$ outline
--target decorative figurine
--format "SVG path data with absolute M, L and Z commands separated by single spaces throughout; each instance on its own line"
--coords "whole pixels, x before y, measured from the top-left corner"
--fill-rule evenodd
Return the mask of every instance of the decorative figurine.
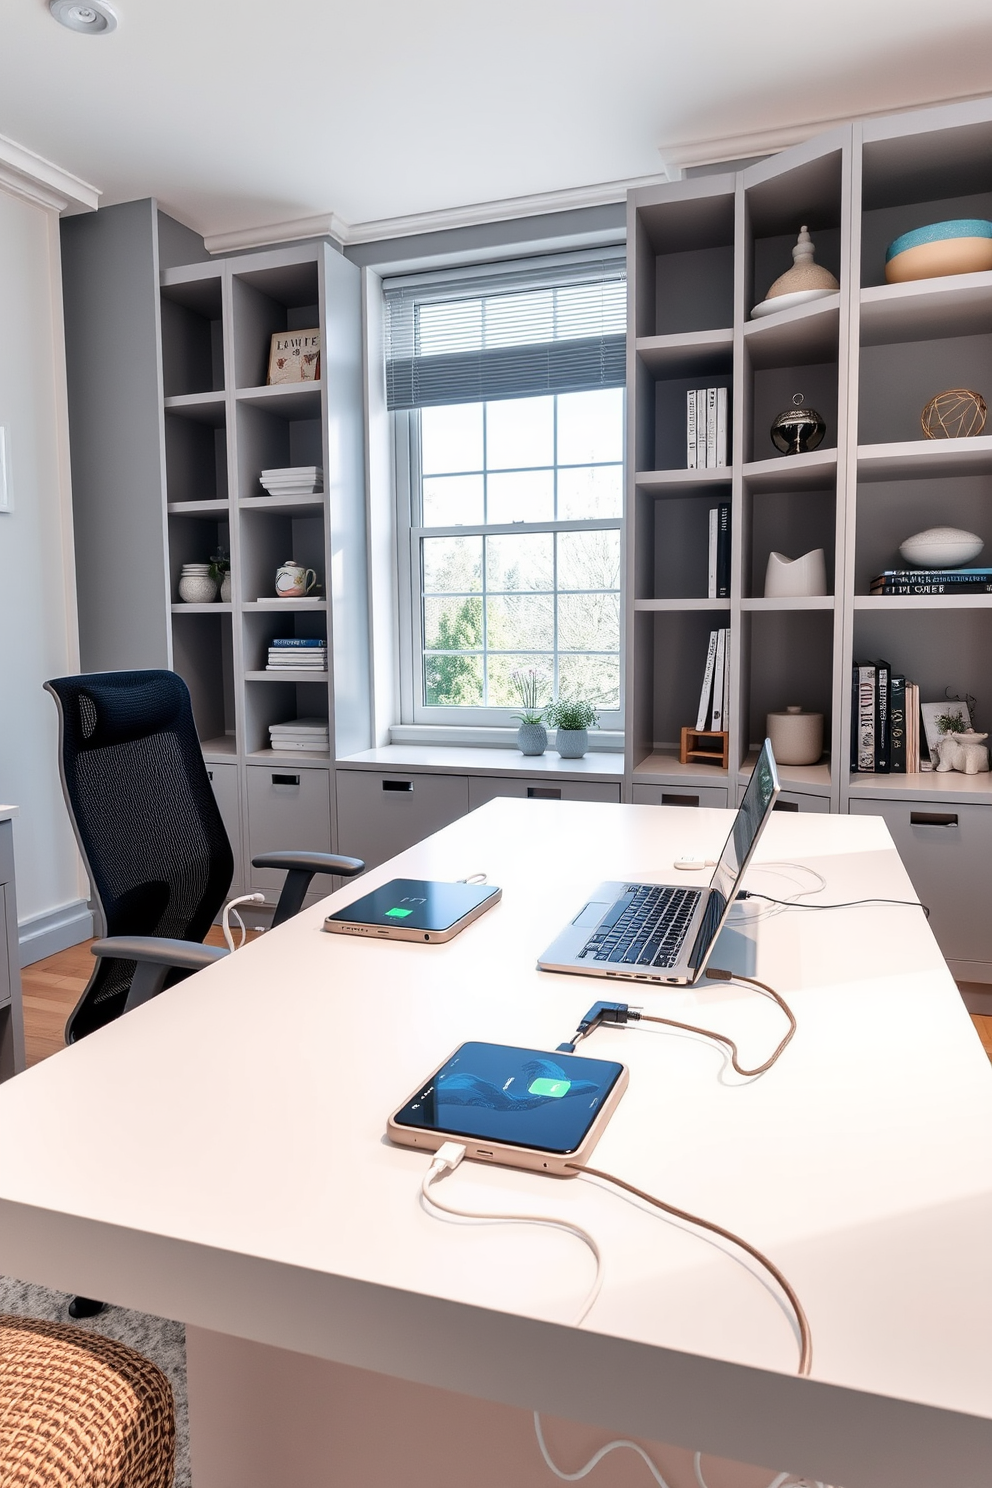
M 804 405 L 804 395 L 798 392 L 793 398 L 793 407 L 778 414 L 770 428 L 770 436 L 775 447 L 786 455 L 805 453 L 818 447 L 824 438 L 826 426 L 822 417 L 814 408 Z
M 935 761 L 934 767 L 936 772 L 943 773 L 954 771 L 970 775 L 989 771 L 989 751 L 984 741 L 989 737 L 987 733 L 979 733 L 970 729 L 964 732 L 944 734 L 931 747 L 931 756 Z
M 914 567 L 933 570 L 957 568 L 970 563 L 981 554 L 985 542 L 979 535 L 965 530 L 948 527 L 936 527 L 911 535 L 900 544 L 899 552 L 904 561 Z
M 813 242 L 805 225 L 801 229 L 796 245 L 792 250 L 793 267 L 774 281 L 767 293 L 766 298 L 752 309 L 751 316 L 756 318 L 833 294 L 839 290 L 838 281 L 829 270 L 815 262 Z

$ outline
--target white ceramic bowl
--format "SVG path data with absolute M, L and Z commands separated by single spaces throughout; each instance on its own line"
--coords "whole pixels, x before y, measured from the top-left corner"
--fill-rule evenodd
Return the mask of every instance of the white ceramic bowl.
M 964 530 L 947 527 L 935 527 L 916 534 L 908 538 L 900 545 L 899 553 L 908 564 L 920 568 L 952 568 L 966 565 L 980 555 L 984 546 L 983 540 L 976 534 Z

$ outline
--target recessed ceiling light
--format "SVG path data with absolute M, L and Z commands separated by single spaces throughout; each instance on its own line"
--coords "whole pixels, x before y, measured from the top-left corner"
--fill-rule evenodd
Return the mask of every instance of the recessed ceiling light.
M 89 3 L 78 3 L 78 0 L 49 0 L 49 9 L 54 18 L 62 25 L 76 32 L 95 35 L 106 34 L 117 28 L 118 18 L 113 8 L 104 0 L 89 0 Z

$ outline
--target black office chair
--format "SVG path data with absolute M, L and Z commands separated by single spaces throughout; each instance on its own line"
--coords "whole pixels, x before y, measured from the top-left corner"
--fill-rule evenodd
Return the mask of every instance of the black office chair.
M 60 768 L 66 801 L 92 886 L 92 903 L 102 936 L 92 947 L 98 965 L 66 1025 L 66 1040 L 73 1043 L 162 991 L 164 987 L 228 954 L 226 948 L 201 944 L 230 890 L 234 860 L 199 747 L 188 689 L 178 674 L 151 670 L 92 674 L 51 680 L 44 685 L 55 698 L 60 717 Z M 315 873 L 352 876 L 364 870 L 362 861 L 325 852 L 270 852 L 253 858 L 253 865 L 288 872 L 271 924 L 275 927 L 298 912 Z

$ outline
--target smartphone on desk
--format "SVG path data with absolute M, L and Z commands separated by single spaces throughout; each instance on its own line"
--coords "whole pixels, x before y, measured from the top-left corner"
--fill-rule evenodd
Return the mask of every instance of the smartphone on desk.
M 469 1158 L 561 1176 L 574 1176 L 568 1164 L 580 1165 L 590 1156 L 628 1084 L 628 1069 L 618 1062 L 482 1042 L 463 1042 L 389 1118 L 386 1135 L 397 1143 L 436 1152 L 449 1139 L 464 1143 Z

